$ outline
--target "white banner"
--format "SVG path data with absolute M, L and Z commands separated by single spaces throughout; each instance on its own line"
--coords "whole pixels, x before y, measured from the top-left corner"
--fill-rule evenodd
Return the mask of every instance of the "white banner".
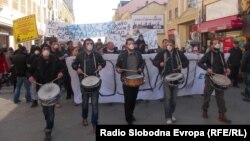
M 157 31 L 155 30 L 150 30 L 147 32 L 143 33 L 144 39 L 147 45 L 148 45 L 148 49 L 153 49 L 158 48 L 157 39 L 158 41 L 157 36 Z M 119 35 L 113 34 L 111 34 L 107 36 L 107 41 L 112 41 L 117 48 L 118 46 L 118 49 L 122 49 L 122 46 L 125 45 L 127 37 L 123 37 Z M 138 36 L 129 36 L 132 38 L 136 41 L 138 38 Z
M 122 21 L 115 21 L 115 27 L 111 30 L 110 34 L 113 35 L 118 35 L 122 37 L 126 37 L 132 34 L 132 20 L 124 20 Z
M 143 33 L 149 30 L 153 29 L 157 30 L 158 33 L 164 33 L 164 15 L 133 15 L 132 17 L 133 23 L 133 27 L 132 27 L 134 31 L 135 34 L 139 33 L 137 32 Z
M 115 66 L 117 59 L 118 55 L 114 54 L 106 54 L 102 57 L 107 61 L 107 65 L 100 73 L 102 81 L 102 84 L 100 92 L 101 93 L 99 101 L 102 103 L 117 102 L 124 102 L 123 90 L 122 89 L 122 84 L 120 80 L 120 74 L 115 72 Z M 201 69 L 201 68 L 197 66 L 197 61 L 204 55 L 200 55 L 188 53 L 184 55 L 186 55 L 189 60 L 190 64 L 189 65 L 189 69 L 182 70 L 182 72 L 185 76 L 186 82 L 179 87 L 178 96 L 192 95 L 199 94 L 203 94 L 204 85 L 204 81 L 205 71 Z M 153 66 L 151 59 L 155 59 L 154 58 L 156 54 L 147 54 L 142 56 L 145 60 L 146 64 L 144 71 L 145 75 L 145 85 L 140 86 L 140 90 L 138 95 L 138 99 L 147 100 L 155 100 L 159 99 L 163 97 L 163 88 L 161 85 L 161 79 L 158 72 L 157 68 Z M 229 54 L 225 54 L 226 58 L 228 58 Z
M 72 39 L 71 33 L 70 32 L 66 32 L 68 31 L 67 28 L 67 24 L 59 22 L 53 21 L 48 21 L 46 25 L 46 30 L 45 35 L 51 37 L 53 36 L 58 38 L 59 41 L 67 41 Z

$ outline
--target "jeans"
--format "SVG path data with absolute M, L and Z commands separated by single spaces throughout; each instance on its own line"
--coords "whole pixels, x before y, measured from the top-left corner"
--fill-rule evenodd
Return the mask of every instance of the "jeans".
M 82 98 L 83 102 L 82 103 L 82 117 L 83 119 L 87 119 L 88 117 L 88 112 L 89 98 L 91 98 L 92 112 L 91 122 L 93 126 L 97 125 L 98 123 L 98 117 L 99 109 L 98 105 L 99 106 L 98 102 L 99 98 L 99 90 L 94 92 L 89 93 L 89 92 L 84 91 L 83 85 L 82 87 L 81 85 Z
M 52 131 L 54 124 L 55 111 L 54 113 L 55 106 L 54 105 L 52 106 L 42 106 L 43 112 L 46 122 L 46 129 L 50 130 L 51 131 Z
M 32 95 L 32 99 L 34 100 L 38 100 L 38 96 L 36 88 L 37 87 L 35 83 L 34 85 L 33 82 L 30 86 L 30 91 Z
M 250 98 L 250 74 L 244 73 L 243 76 L 244 76 L 245 88 L 245 96 L 248 98 Z
M 14 103 L 18 103 L 19 102 L 20 92 L 21 92 L 22 84 L 24 83 L 26 91 L 26 93 L 25 97 L 27 102 L 30 102 L 31 100 L 30 88 L 30 84 L 26 77 L 17 77 L 17 82 L 15 91 L 14 96 Z
M 134 117 L 133 118 L 133 113 L 135 108 L 137 96 L 138 95 L 139 87 L 129 87 L 125 85 L 123 85 L 124 97 L 125 102 L 124 105 L 125 113 L 126 121 L 128 122 L 132 122 Z
M 229 77 L 232 81 L 233 82 L 233 86 L 237 86 L 238 84 L 238 77 L 240 66 L 232 66 L 230 67 L 231 73 Z
M 166 83 L 165 79 L 163 84 L 164 86 L 164 102 L 165 114 L 165 118 L 167 119 L 172 118 L 173 114 L 175 111 L 176 105 L 176 101 L 178 89 L 178 87 L 176 86 L 172 87 L 174 86 L 169 86 L 167 82 Z

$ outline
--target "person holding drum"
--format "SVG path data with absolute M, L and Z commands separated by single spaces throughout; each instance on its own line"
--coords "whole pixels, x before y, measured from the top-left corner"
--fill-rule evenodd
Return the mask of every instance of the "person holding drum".
M 123 87 L 125 103 L 124 105 L 125 111 L 125 115 L 127 123 L 130 125 L 136 120 L 133 114 L 135 107 L 137 97 L 139 89 L 139 86 L 144 83 L 143 77 L 140 75 L 143 71 L 144 67 L 144 61 L 141 54 L 137 51 L 135 51 L 135 46 L 134 39 L 130 38 L 129 37 L 126 41 L 126 50 L 120 53 L 116 65 L 116 70 L 120 75 L 121 73 L 121 80 L 123 83 Z
M 92 108 L 92 116 L 91 120 L 94 132 L 96 131 L 96 126 L 98 123 L 98 108 L 99 90 L 101 86 L 101 80 L 99 75 L 99 71 L 106 66 L 106 62 L 101 55 L 97 52 L 93 50 L 94 43 L 92 39 L 86 39 L 84 42 L 84 51 L 78 54 L 75 60 L 72 64 L 72 68 L 77 71 L 78 74 L 81 80 L 81 84 L 82 100 L 82 117 L 83 119 L 82 124 L 85 126 L 89 125 L 88 124 L 88 119 L 87 121 L 88 115 L 88 110 L 89 98 L 91 98 Z
M 173 40 L 169 40 L 168 43 L 167 49 L 160 52 L 156 55 L 153 61 L 153 65 L 157 67 L 159 70 L 163 79 L 164 92 L 165 116 L 167 125 L 168 124 L 174 124 L 172 123 L 176 121 L 176 118 L 172 115 L 175 111 L 176 103 L 176 99 L 178 91 L 178 85 L 184 82 L 184 76 L 181 72 L 181 68 L 186 68 L 189 64 L 189 62 L 187 58 L 182 52 L 175 49 L 175 41 Z
M 51 82 L 59 79 L 63 77 L 64 67 L 60 64 L 58 59 L 50 55 L 50 47 L 47 45 L 42 45 L 42 55 L 35 60 L 31 65 L 28 76 L 29 76 L 29 81 L 32 83 L 38 84 L 36 88 L 38 90 L 38 96 L 42 106 L 44 116 L 46 121 L 45 134 L 45 139 L 46 141 L 50 141 L 51 139 L 51 135 L 54 124 L 54 120 L 55 114 L 54 110 L 55 108 L 55 104 L 57 100 L 53 100 L 53 103 L 49 103 L 43 102 L 41 98 L 43 98 L 49 100 L 55 96 L 57 97 L 60 93 L 59 86 L 56 87 L 56 91 L 53 87 L 50 87 L 46 88 L 45 92 L 41 94 L 39 91 L 43 88 L 43 84 L 49 85 L 50 84 L 55 84 Z M 55 93 L 52 92 L 57 92 Z
M 202 116 L 206 119 L 208 118 L 208 111 L 210 99 L 212 93 L 215 89 L 215 95 L 218 107 L 219 116 L 219 120 L 222 122 L 227 123 L 231 123 L 231 120 L 230 120 L 225 116 L 226 110 L 225 102 L 224 97 L 224 92 L 222 89 L 218 89 L 212 86 L 212 81 L 211 76 L 218 74 L 225 75 L 223 74 L 228 75 L 230 74 L 230 70 L 227 66 L 224 58 L 224 54 L 221 52 L 220 51 L 220 45 L 218 41 L 216 40 L 212 40 L 210 43 L 210 48 L 211 50 L 204 55 L 201 59 L 198 64 L 198 66 L 207 71 L 206 75 L 205 76 L 204 98 L 203 104 L 202 106 L 203 112 Z

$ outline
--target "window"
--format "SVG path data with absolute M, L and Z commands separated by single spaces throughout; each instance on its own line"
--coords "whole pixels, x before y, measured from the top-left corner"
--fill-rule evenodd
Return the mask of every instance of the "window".
M 175 18 L 178 18 L 178 8 L 175 8 Z
M 8 5 L 8 0 L 0 0 L 0 4 L 3 5 L 9 6 Z
M 188 0 L 187 3 L 187 7 L 190 8 L 196 8 L 197 6 L 197 0 Z
M 172 12 L 173 11 L 169 10 L 169 20 L 172 20 Z
M 32 9 L 31 8 L 32 4 L 31 0 L 28 0 L 27 5 L 27 11 L 28 15 L 32 14 Z
M 20 0 L 13 0 L 12 5 L 13 8 L 18 11 L 19 1 Z
M 25 14 L 26 16 L 26 0 L 21 0 L 21 13 Z

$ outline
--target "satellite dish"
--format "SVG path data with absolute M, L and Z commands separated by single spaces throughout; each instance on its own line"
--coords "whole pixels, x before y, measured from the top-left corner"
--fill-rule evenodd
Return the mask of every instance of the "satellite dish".
M 191 35 L 192 40 L 199 40 L 199 34 L 196 32 L 192 32 Z

